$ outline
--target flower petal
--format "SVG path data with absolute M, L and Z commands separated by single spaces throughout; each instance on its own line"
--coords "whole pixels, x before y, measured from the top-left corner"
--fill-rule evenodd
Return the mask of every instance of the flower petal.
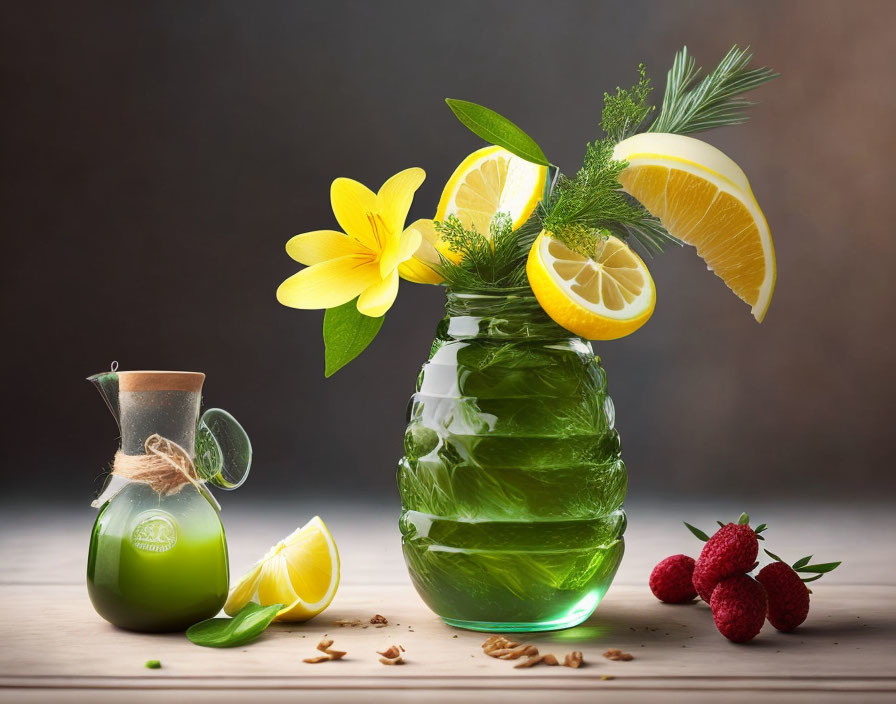
M 393 270 L 387 277 L 372 285 L 363 291 L 358 299 L 357 308 L 362 314 L 373 317 L 379 317 L 385 314 L 393 303 L 397 295 L 399 280 L 397 272 Z
M 322 230 L 300 234 L 293 237 L 286 243 L 286 250 L 289 256 L 300 263 L 308 266 L 332 259 L 353 254 L 372 254 L 369 250 L 357 241 L 340 232 L 329 230 Z
M 352 300 L 364 290 L 381 281 L 378 264 L 369 256 L 355 255 L 341 257 L 313 265 L 295 274 L 282 283 L 277 290 L 277 300 L 282 304 L 293 308 L 308 309 L 331 308 Z
M 443 279 L 440 275 L 427 265 L 414 258 L 412 258 L 399 265 L 397 270 L 400 277 L 405 279 L 414 283 L 427 284 L 438 284 L 442 283 Z
M 338 178 L 333 181 L 331 188 L 331 205 L 337 220 L 346 233 L 373 251 L 379 251 L 380 246 L 373 232 L 369 218 L 376 213 L 377 205 L 377 196 L 364 185 L 351 179 L 345 178 Z
M 401 233 L 404 229 L 405 221 L 416 191 L 425 179 L 425 173 L 423 169 L 414 167 L 402 171 L 388 179 L 380 189 L 376 197 L 377 209 L 387 228 L 392 233 Z
M 419 232 L 409 228 L 398 236 L 389 238 L 387 245 L 384 249 L 380 259 L 380 274 L 384 278 L 391 272 L 401 263 L 409 259 L 421 244 L 422 238 Z
M 443 281 L 442 277 L 432 268 L 441 262 L 435 245 L 439 240 L 439 234 L 434 225 L 434 221 L 430 219 L 420 219 L 411 224 L 407 229 L 417 231 L 421 236 L 421 241 L 412 258 L 401 263 L 398 270 L 401 277 L 416 283 L 437 284 Z

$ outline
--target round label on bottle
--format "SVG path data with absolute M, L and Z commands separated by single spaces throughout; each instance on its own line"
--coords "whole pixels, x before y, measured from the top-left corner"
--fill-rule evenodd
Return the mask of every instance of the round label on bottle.
M 139 521 L 131 535 L 131 542 L 137 548 L 144 551 L 160 553 L 170 550 L 177 543 L 177 530 L 173 520 L 163 513 L 152 513 Z

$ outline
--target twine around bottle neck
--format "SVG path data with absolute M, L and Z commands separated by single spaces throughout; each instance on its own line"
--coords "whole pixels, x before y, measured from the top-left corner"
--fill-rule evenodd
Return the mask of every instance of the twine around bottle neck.
M 188 482 L 199 488 L 200 480 L 191 457 L 180 445 L 157 434 L 153 434 L 147 438 L 144 444 L 145 455 L 128 455 L 120 450 L 116 453 L 113 463 L 112 474 L 133 481 L 146 483 L 159 494 L 170 495 L 179 492 Z

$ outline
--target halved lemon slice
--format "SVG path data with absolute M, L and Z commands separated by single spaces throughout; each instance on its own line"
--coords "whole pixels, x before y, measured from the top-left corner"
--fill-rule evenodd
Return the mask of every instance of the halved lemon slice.
M 613 158 L 628 161 L 629 165 L 620 175 L 619 180 L 624 189 L 660 220 L 671 234 L 696 247 L 697 253 L 734 293 L 751 306 L 752 315 L 761 323 L 769 306 L 776 281 L 776 263 L 773 241 L 765 218 L 740 167 L 720 150 L 700 140 L 675 134 L 643 133 L 622 141 L 615 148 Z
M 283 621 L 305 621 L 320 613 L 331 603 L 338 587 L 340 567 L 337 548 L 333 538 L 323 521 L 315 515 L 309 522 L 275 545 L 248 571 L 232 589 L 224 607 L 225 612 L 232 616 L 252 600 L 262 605 L 285 604 L 274 620 Z
M 571 250 L 561 242 L 552 238 L 548 232 L 542 231 L 530 251 L 526 269 L 530 284 L 541 306 L 555 322 L 574 333 L 588 339 L 609 340 L 626 336 L 641 327 L 652 315 L 657 300 L 654 283 L 644 262 L 621 240 L 612 236 L 598 242 L 594 256 L 589 258 Z
M 543 195 L 548 168 L 519 158 L 502 147 L 492 146 L 477 150 L 464 159 L 451 176 L 443 191 L 434 220 L 443 221 L 450 215 L 455 215 L 466 228 L 474 227 L 483 236 L 489 237 L 489 226 L 495 214 L 501 211 L 510 215 L 514 231 L 527 221 Z M 447 258 L 457 261 L 460 256 L 443 246 L 437 247 Z

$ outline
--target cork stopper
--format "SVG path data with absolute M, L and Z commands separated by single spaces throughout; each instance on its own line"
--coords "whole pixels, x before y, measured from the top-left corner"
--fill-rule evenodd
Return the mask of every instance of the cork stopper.
M 151 391 L 175 391 L 200 392 L 206 375 L 199 372 L 144 370 L 142 371 L 134 371 L 118 372 L 119 384 L 119 391 L 124 392 Z

